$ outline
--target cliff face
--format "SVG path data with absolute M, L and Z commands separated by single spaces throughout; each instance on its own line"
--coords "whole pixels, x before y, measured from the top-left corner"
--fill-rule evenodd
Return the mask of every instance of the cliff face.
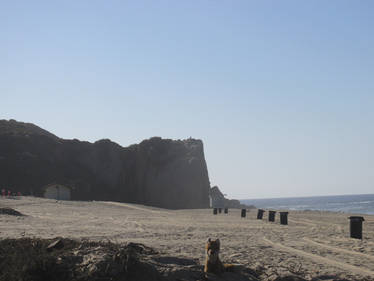
M 15 191 L 20 191 L 25 194 L 43 195 L 43 187 L 50 183 L 59 183 L 72 187 L 72 200 L 107 200 L 136 203 L 174 209 L 181 208 L 205 208 L 209 206 L 209 190 L 210 186 L 204 154 L 202 141 L 193 139 L 177 141 L 155 137 L 125 148 L 109 140 L 102 140 L 92 143 L 75 140 L 64 140 L 32 124 L 18 122 L 13 120 L 0 120 L 0 187 L 9 188 Z

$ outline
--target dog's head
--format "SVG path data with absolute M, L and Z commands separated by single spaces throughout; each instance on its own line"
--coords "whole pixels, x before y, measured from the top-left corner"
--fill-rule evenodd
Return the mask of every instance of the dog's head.
M 206 253 L 209 260 L 209 261 L 214 262 L 219 258 L 220 245 L 220 241 L 219 239 L 213 240 L 210 237 L 206 243 Z

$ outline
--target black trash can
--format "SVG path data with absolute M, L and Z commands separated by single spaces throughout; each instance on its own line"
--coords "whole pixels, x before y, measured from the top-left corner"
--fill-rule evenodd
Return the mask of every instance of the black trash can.
M 242 218 L 246 217 L 246 209 L 242 209 L 241 212 L 241 216 Z
M 261 209 L 258 209 L 257 218 L 258 219 L 262 220 L 261 219 L 263 218 L 263 214 L 265 211 Z
M 228 214 L 228 208 L 225 208 L 224 211 L 225 214 Z
M 350 236 L 351 238 L 362 239 L 362 223 L 364 220 L 364 218 L 360 216 L 351 216 L 350 218 L 349 216 L 350 222 Z
M 272 222 L 276 221 L 275 220 L 275 217 L 276 211 L 269 211 L 268 220 Z
M 285 225 L 289 224 L 288 223 L 288 212 L 280 212 L 280 224 Z
M 213 210 L 213 214 L 216 215 L 217 215 L 217 208 L 214 208 Z
M 219 208 L 218 210 L 221 215 L 222 212 L 222 208 Z

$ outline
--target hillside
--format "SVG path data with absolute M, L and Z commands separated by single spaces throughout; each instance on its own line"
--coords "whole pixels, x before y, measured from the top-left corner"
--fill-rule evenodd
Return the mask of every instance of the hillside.
M 73 200 L 108 200 L 143 204 L 172 209 L 185 208 L 204 208 L 209 206 L 209 190 L 210 186 L 202 141 L 194 139 L 182 140 L 173 140 L 154 137 L 137 144 L 127 147 L 123 147 L 107 139 L 93 143 L 76 140 L 70 140 L 62 139 L 40 128 L 33 124 L 18 122 L 14 120 L 0 120 L 0 187 L 20 191 L 24 194 L 43 195 L 45 186 L 51 183 L 58 183 L 71 187 Z

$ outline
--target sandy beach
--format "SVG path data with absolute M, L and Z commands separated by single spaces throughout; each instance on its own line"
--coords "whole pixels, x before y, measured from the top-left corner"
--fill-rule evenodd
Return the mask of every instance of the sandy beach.
M 30 197 L 21 197 L 21 199 L 0 199 L 0 207 L 11 207 L 26 216 L 0 215 L 0 239 L 29 237 L 50 238 L 59 237 L 100 241 L 109 241 L 117 243 L 130 242 L 142 243 L 168 255 L 198 260 L 200 264 L 204 263 L 205 256 L 204 247 L 207 238 L 219 238 L 221 242 L 221 261 L 238 264 L 262 272 L 261 280 L 270 280 L 271 276 L 296 273 L 308 280 L 374 280 L 374 215 L 364 215 L 363 240 L 349 238 L 349 214 L 312 211 L 290 211 L 288 218 L 288 226 L 280 225 L 278 212 L 274 222 L 267 222 L 267 211 L 262 221 L 256 219 L 257 210 L 250 210 L 245 218 L 240 218 L 240 210 L 230 209 L 228 214 L 213 215 L 211 209 L 167 210 L 132 204 L 109 202 L 92 202 L 60 201 Z

